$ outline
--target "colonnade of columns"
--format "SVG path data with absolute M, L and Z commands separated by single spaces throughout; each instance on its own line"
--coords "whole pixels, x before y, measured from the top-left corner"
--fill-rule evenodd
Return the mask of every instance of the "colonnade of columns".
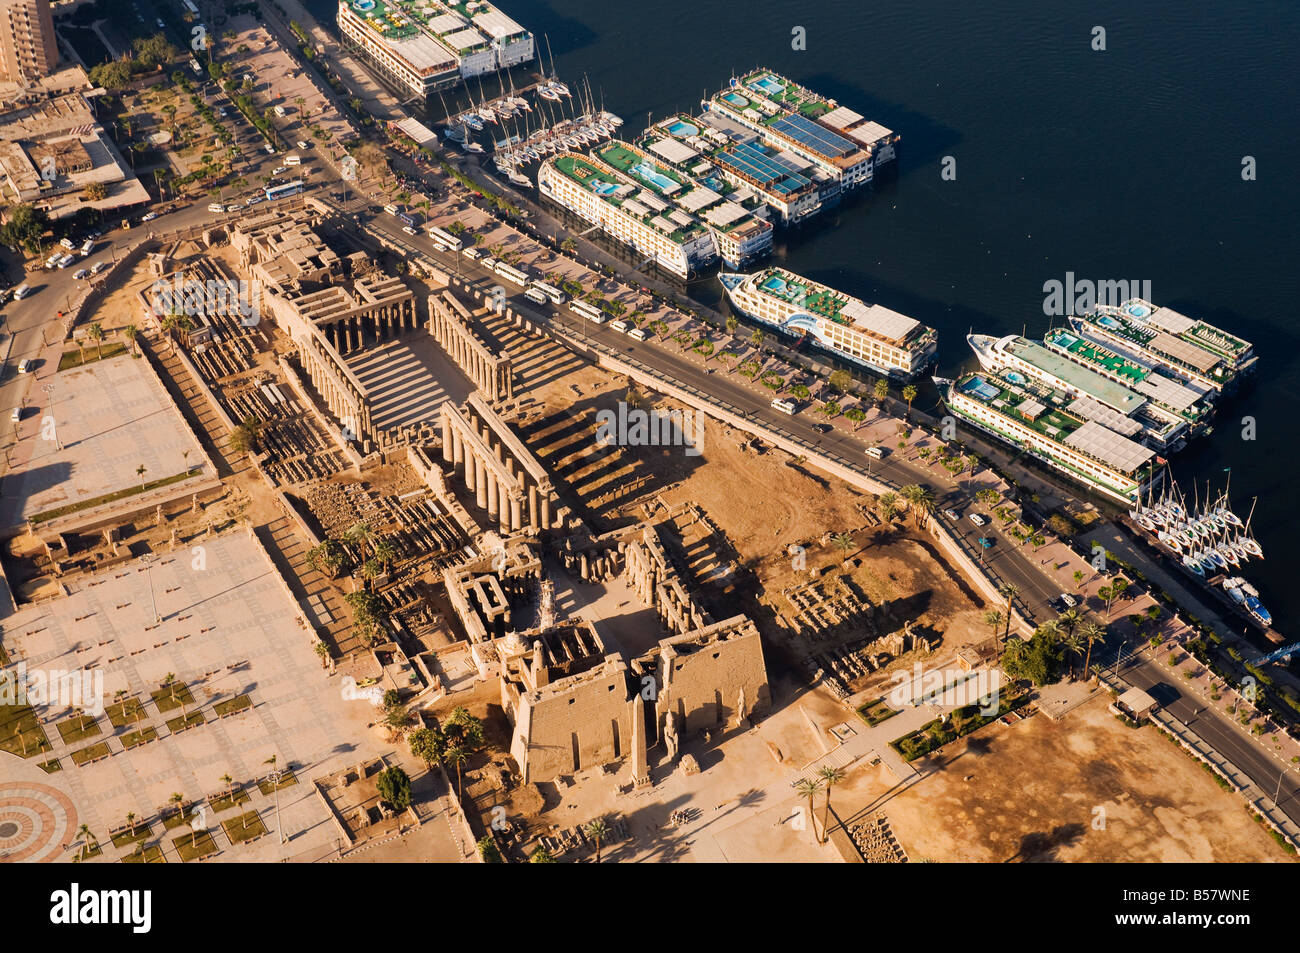
M 534 530 L 551 528 L 553 493 L 549 480 L 539 481 L 511 456 L 503 452 L 503 442 L 493 439 L 493 429 L 446 402 L 440 408 L 444 461 L 463 473 L 466 489 L 475 494 L 476 503 L 490 518 L 498 521 L 502 532 L 516 532 L 526 524 Z
M 641 600 L 656 611 L 670 631 L 678 634 L 701 628 L 709 623 L 710 616 L 687 592 L 657 541 L 650 538 L 654 530 L 648 529 L 642 541 L 632 541 L 628 543 L 625 554 L 627 578 Z
M 496 354 L 477 336 L 469 322 L 469 313 L 448 290 L 429 296 L 430 332 L 438 343 L 491 402 L 514 397 L 512 364 L 508 355 Z
M 333 347 L 342 355 L 346 355 L 371 343 L 379 342 L 409 329 L 414 330 L 417 326 L 413 296 L 375 305 L 332 319 L 326 316 L 319 320 L 318 326 L 325 334 Z
M 316 391 L 320 394 L 331 414 L 354 432 L 355 439 L 368 438 L 372 432 L 372 423 L 368 399 L 363 389 L 350 382 L 345 375 L 341 374 L 328 358 L 323 356 L 308 342 L 299 341 L 298 353 L 299 361 Z

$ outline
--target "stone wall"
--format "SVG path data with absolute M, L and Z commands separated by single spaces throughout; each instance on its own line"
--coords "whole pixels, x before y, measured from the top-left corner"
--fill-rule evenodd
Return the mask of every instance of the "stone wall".
M 661 641 L 658 676 L 657 729 L 661 734 L 666 713 L 674 712 L 679 734 L 717 728 L 733 723 L 737 717 L 740 694 L 743 689 L 747 714 L 768 710 L 771 700 L 760 635 L 755 625 L 746 616 L 736 616 L 705 628 Z
M 605 764 L 631 753 L 631 722 L 627 702 L 626 665 L 620 661 L 608 659 L 601 666 L 588 672 L 542 687 L 535 692 L 520 692 L 513 684 L 503 680 L 503 707 L 515 709 L 516 721 L 511 752 L 524 774 L 524 783 L 542 781 Z

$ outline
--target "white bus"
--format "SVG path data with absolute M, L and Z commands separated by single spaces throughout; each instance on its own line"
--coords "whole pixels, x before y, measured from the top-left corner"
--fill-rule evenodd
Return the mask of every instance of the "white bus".
M 460 251 L 463 246 L 462 240 L 449 232 L 436 226 L 430 226 L 427 231 L 428 236 L 435 242 L 439 242 L 452 251 Z
M 396 216 L 401 209 L 401 206 L 396 204 L 389 204 L 384 207 L 384 212 L 390 215 Z
M 571 311 L 597 324 L 603 324 L 606 319 L 604 312 L 587 302 L 575 299 L 569 302 L 569 307 Z
M 499 261 L 494 265 L 494 270 L 497 275 L 512 282 L 521 287 L 527 286 L 530 280 L 528 275 L 524 272 L 504 262 Z
M 524 292 L 524 297 L 533 302 L 540 305 L 546 305 L 549 299 L 541 291 L 534 287 L 529 287 Z
M 547 297 L 553 304 L 558 305 L 563 304 L 567 299 L 566 294 L 561 290 L 549 284 L 539 281 L 533 281 L 530 286 L 535 289 Z
M 796 405 L 791 401 L 787 399 L 778 398 L 771 401 L 771 407 L 784 413 L 790 415 L 794 415 L 797 411 Z

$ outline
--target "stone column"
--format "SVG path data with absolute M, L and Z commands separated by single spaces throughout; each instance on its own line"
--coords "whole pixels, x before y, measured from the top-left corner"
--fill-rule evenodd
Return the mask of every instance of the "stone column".
M 487 505 L 487 494 L 488 490 L 487 483 L 488 474 L 486 470 L 485 462 L 476 458 L 476 484 L 475 489 L 477 506 L 481 509 L 486 509 Z
M 521 511 L 521 507 L 522 501 L 518 493 L 512 493 L 509 500 L 510 531 L 517 531 L 522 528 Z
M 494 519 L 498 517 L 499 513 L 499 505 L 500 489 L 496 472 L 489 467 L 487 474 L 486 486 L 487 506 L 487 512 L 490 519 Z
M 453 452 L 451 426 L 450 418 L 443 413 L 441 420 L 443 461 L 450 464 L 453 460 Z

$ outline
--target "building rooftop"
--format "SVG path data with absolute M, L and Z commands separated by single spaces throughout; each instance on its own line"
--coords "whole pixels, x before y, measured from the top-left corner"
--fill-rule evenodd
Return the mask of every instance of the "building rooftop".
M 1063 381 L 1068 387 L 1089 395 L 1127 416 L 1133 414 L 1146 403 L 1146 399 L 1135 391 L 1111 380 L 1036 343 L 1020 337 L 1014 337 L 1005 343 L 1009 354 L 1040 370 L 1045 374 Z
M 770 268 L 750 277 L 754 289 L 770 296 L 779 298 L 815 314 L 840 324 L 849 325 L 895 346 L 902 346 L 931 330 L 914 319 L 879 305 L 870 305 L 816 282 L 778 268 Z

